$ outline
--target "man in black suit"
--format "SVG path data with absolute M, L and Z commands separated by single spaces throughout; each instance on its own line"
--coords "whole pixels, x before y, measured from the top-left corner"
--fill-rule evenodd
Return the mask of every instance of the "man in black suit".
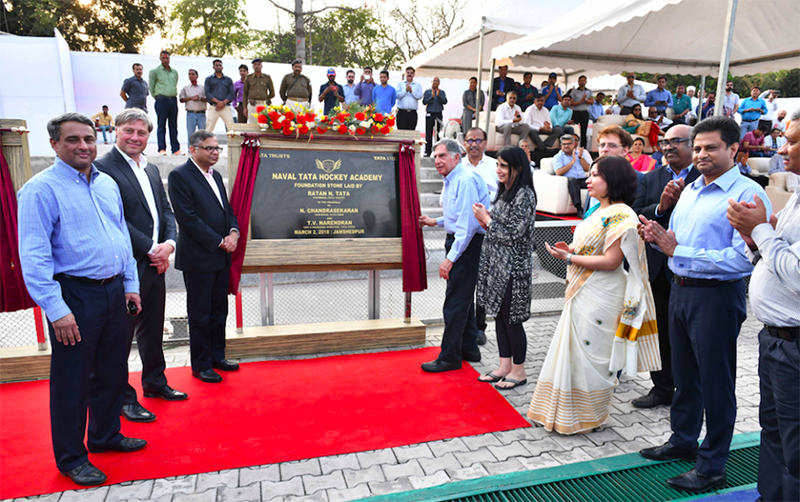
M 142 303 L 142 314 L 129 319 L 127 350 L 129 354 L 135 335 L 142 364 L 142 389 L 145 397 L 158 397 L 168 400 L 186 400 L 188 395 L 169 387 L 164 371 L 166 367 L 162 345 L 166 292 L 164 273 L 169 266 L 169 256 L 175 250 L 176 231 L 175 220 L 156 166 L 148 162 L 143 153 L 153 126 L 147 114 L 139 109 L 131 108 L 123 111 L 116 118 L 118 130 L 115 148 L 95 162 L 96 167 L 113 178 L 119 187 L 139 278 Z M 127 420 L 137 422 L 152 422 L 157 417 L 138 402 L 135 389 L 128 383 L 121 413 Z
M 490 95 L 491 97 L 491 110 L 495 111 L 499 105 L 506 102 L 506 93 L 516 90 L 516 83 L 512 78 L 507 77 L 508 65 L 498 66 L 498 72 L 499 76 L 494 78 Z
M 658 142 L 663 150 L 665 165 L 644 175 L 639 184 L 635 201 L 632 207 L 638 214 L 659 222 L 664 228 L 668 227 L 672 211 L 684 187 L 694 181 L 699 175 L 699 171 L 693 168 L 692 161 L 691 127 L 686 125 L 674 125 L 666 134 L 665 138 Z M 671 405 L 675 386 L 672 374 L 671 351 L 669 336 L 669 302 L 671 287 L 672 274 L 667 265 L 668 257 L 655 249 L 648 243 L 646 247 L 650 278 L 656 309 L 662 370 L 650 373 L 654 385 L 648 394 L 633 400 L 632 405 L 638 408 L 651 408 L 661 405 Z
M 219 383 L 223 378 L 212 369 L 230 371 L 239 370 L 239 365 L 225 360 L 225 330 L 228 308 L 227 293 L 231 254 L 236 248 L 239 235 L 237 220 L 228 201 L 222 178 L 212 167 L 218 161 L 221 148 L 212 132 L 199 129 L 190 136 L 191 159 L 171 172 L 168 179 L 169 191 L 177 222 L 180 228 L 175 264 L 176 269 L 183 271 L 187 294 L 187 310 L 189 323 L 192 376 L 208 383 Z

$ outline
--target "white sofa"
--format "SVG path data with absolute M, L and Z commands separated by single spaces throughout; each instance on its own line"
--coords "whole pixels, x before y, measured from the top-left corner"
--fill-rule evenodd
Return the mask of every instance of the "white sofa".
M 488 151 L 498 151 L 505 145 L 502 145 L 502 134 L 498 133 L 496 130 L 495 122 L 496 112 L 492 111 L 490 114 L 489 130 L 487 131 L 488 137 Z M 520 138 L 518 134 L 511 134 L 511 146 L 517 146 L 521 138 Z M 552 149 L 560 149 L 560 141 L 557 139 L 553 144 Z M 580 127 L 577 123 L 572 126 L 576 133 L 580 135 Z M 540 137 L 544 142 L 550 135 L 541 134 Z M 531 150 L 535 150 L 537 145 L 531 144 Z M 483 125 L 483 120 L 481 120 L 481 128 Z
M 568 191 L 568 179 L 564 177 L 556 175 L 553 168 L 553 158 L 542 158 L 540 169 L 534 170 L 533 178 L 537 196 L 537 211 L 558 215 L 565 215 L 576 214 L 577 210 L 572 203 Z M 587 190 L 583 189 L 581 193 L 582 204 L 585 208 L 587 197 Z
M 794 192 L 789 190 L 789 185 L 788 185 L 790 177 L 798 175 L 788 172 L 782 172 L 769 175 L 769 185 L 764 189 L 772 205 L 773 212 L 776 213 L 783 209 L 786 204 L 789 200 Z
M 625 117 L 618 115 L 605 115 L 598 118 L 597 122 L 593 124 L 592 129 L 593 130 L 591 138 L 590 151 L 593 152 L 598 152 L 597 139 L 599 132 L 603 129 L 611 125 L 624 126 L 625 122 Z M 632 138 L 642 138 L 645 144 L 644 153 L 650 154 L 655 151 L 654 146 L 650 144 L 650 140 L 646 137 L 632 134 Z

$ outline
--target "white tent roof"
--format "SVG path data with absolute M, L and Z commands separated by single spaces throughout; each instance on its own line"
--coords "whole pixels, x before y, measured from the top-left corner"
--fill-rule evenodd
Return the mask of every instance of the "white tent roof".
M 565 69 L 569 75 L 603 70 L 606 74 L 629 70 L 654 73 L 670 73 L 717 76 L 721 57 L 728 0 L 588 0 L 572 13 L 563 17 L 537 32 L 495 48 L 492 52 L 493 59 L 511 58 L 513 67 L 555 67 Z M 738 0 L 729 71 L 736 76 L 787 69 L 800 68 L 800 37 L 796 34 L 800 22 L 800 0 Z
M 403 66 L 414 66 L 417 76 L 464 79 L 477 75 L 480 33 L 482 21 L 485 27 L 483 72 L 488 73 L 491 68 L 491 49 L 535 32 L 562 13 L 565 5 L 574 4 L 576 0 L 564 0 L 554 4 L 550 2 L 544 3 L 540 0 L 501 0 L 498 4 L 487 9 L 477 16 L 467 14 L 467 20 L 464 26 L 430 48 L 411 59 Z M 516 68 L 510 71 L 512 75 L 518 71 L 528 71 L 524 69 Z

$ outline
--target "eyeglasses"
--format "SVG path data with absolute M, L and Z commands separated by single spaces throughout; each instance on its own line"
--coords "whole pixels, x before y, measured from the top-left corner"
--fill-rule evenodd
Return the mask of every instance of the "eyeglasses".
M 621 147 L 621 145 L 614 143 L 599 143 L 598 146 L 601 149 L 616 149 Z
M 485 140 L 481 139 L 468 139 L 464 141 L 468 144 L 475 144 L 479 145 Z
M 661 140 L 657 142 L 658 146 L 663 149 L 669 146 L 674 148 L 678 148 L 681 143 L 687 142 L 691 139 L 687 138 L 681 138 L 683 139 L 675 138 L 677 139 L 665 140 Z
M 224 149 L 223 148 L 219 146 L 197 146 L 196 148 L 204 149 L 205 150 L 209 153 L 220 152 Z

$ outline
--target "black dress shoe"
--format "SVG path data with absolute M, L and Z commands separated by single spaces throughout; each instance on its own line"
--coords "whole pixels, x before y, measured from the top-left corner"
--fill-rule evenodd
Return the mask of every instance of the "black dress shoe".
M 70 479 L 75 483 L 82 486 L 92 486 L 102 484 L 107 480 L 107 476 L 101 471 L 95 467 L 92 463 L 88 461 L 76 468 L 66 472 L 61 473 Z
M 212 362 L 212 368 L 224 371 L 235 371 L 240 369 L 239 363 L 234 363 L 230 361 L 224 359 L 220 361 Z
M 485 345 L 487 342 L 487 338 L 484 330 L 479 330 L 478 332 L 477 339 L 477 343 L 480 347 L 481 346 Z
M 111 445 L 96 446 L 92 445 L 87 445 L 89 452 L 94 453 L 101 453 L 107 451 L 132 452 L 140 450 L 146 446 L 147 442 L 142 439 L 127 437 L 123 437 L 119 443 Z
M 212 370 L 207 370 L 200 372 L 192 371 L 192 376 L 199 379 L 204 382 L 209 383 L 219 383 L 223 380 L 221 376 Z
M 188 399 L 188 395 L 184 392 L 178 391 L 172 388 L 166 385 L 160 389 L 148 391 L 143 392 L 144 397 L 153 398 L 161 398 L 169 401 L 173 401 L 184 400 Z
M 692 450 L 678 449 L 667 442 L 660 446 L 640 450 L 641 455 L 651 460 L 662 461 L 680 459 L 693 461 L 697 459 L 697 448 Z
M 727 482 L 726 473 L 716 476 L 706 476 L 696 471 L 696 468 L 692 470 L 673 478 L 667 480 L 667 484 L 678 490 L 694 493 L 699 493 L 724 486 Z
M 461 368 L 461 362 L 453 363 L 442 361 L 437 359 L 433 361 L 424 363 L 420 366 L 425 372 L 434 373 L 442 372 L 452 370 L 457 370 Z
M 145 408 L 137 402 L 136 403 L 123 405 L 121 412 L 122 416 L 129 421 L 134 422 L 152 422 L 156 420 L 156 415 Z
M 651 392 L 648 394 L 635 399 L 631 401 L 632 406 L 642 409 L 650 409 L 662 405 L 669 406 L 671 405 L 671 401 L 656 395 Z
M 462 360 L 470 362 L 476 362 L 476 363 L 481 361 L 481 355 L 480 350 L 475 350 L 477 351 L 469 352 L 462 352 Z

